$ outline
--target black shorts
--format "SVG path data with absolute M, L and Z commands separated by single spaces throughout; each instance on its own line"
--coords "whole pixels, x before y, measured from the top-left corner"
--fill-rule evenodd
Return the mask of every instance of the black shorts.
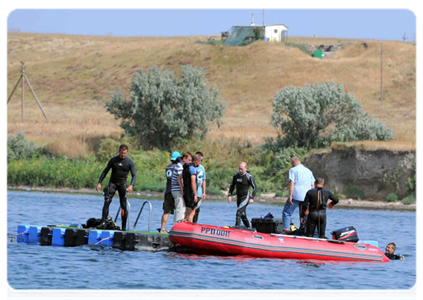
M 193 196 L 191 197 L 187 197 L 184 193 L 183 199 L 184 197 L 185 206 L 188 208 L 194 209 L 197 203 L 194 201 L 194 197 Z
M 165 194 L 164 195 L 163 212 L 166 214 L 171 213 L 169 214 L 174 214 L 175 206 L 174 197 L 173 199 L 172 193 L 167 193 Z

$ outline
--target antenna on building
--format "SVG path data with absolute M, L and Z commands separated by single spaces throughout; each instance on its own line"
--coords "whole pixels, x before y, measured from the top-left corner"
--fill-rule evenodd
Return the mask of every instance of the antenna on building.
M 21 75 L 12 92 L 8 99 L 7 104 L 9 103 L 12 97 L 20 82 L 22 81 L 22 85 L 21 87 L 22 91 L 21 96 L 21 116 L 22 122 L 24 119 L 24 87 L 25 81 L 26 81 L 32 93 L 45 118 L 48 120 L 47 116 L 42 107 L 25 73 L 25 64 L 22 60 L 21 63 Z
M 255 25 L 254 22 L 254 14 L 253 12 L 251 19 L 251 24 L 249 25 L 254 26 Z

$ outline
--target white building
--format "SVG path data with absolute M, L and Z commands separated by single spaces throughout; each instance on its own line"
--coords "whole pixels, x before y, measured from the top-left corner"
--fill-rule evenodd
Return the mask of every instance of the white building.
M 265 31 L 264 36 L 268 41 L 277 42 L 281 42 L 287 34 L 288 30 L 288 29 L 285 25 L 281 24 L 276 24 L 278 25 L 265 25 Z

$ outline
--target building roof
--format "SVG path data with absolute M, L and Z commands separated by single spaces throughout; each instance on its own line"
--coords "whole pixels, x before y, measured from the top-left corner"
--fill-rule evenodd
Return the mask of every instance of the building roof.
M 289 29 L 286 25 L 282 24 L 273 24 L 271 25 L 265 25 L 265 27 L 278 26 L 283 26 L 288 29 Z
M 265 26 L 261 25 L 235 25 L 231 27 L 264 27 L 279 26 L 283 26 L 288 29 L 289 29 L 286 25 L 282 24 L 274 24 L 270 25 L 263 25 Z

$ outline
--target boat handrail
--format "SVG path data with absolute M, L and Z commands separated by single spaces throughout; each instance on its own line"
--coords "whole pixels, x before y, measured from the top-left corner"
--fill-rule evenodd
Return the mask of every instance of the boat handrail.
M 144 201 L 141 207 L 135 222 L 133 228 L 135 230 L 137 224 L 144 207 L 147 203 L 149 206 L 149 215 L 148 230 L 150 233 L 151 229 L 151 223 L 152 207 L 152 203 L 151 205 L 150 201 L 146 200 L 147 201 Z
M 325 241 L 336 242 L 340 242 L 344 243 L 344 241 L 333 240 L 318 238 L 313 237 L 299 236 L 283 234 L 270 233 L 271 236 L 289 237 L 292 238 L 305 239 L 319 241 Z
M 127 206 L 128 217 L 127 220 L 127 230 L 130 230 L 130 203 L 128 199 L 126 200 Z M 116 223 L 119 215 L 120 210 L 121 212 L 121 207 L 120 204 L 117 212 L 116 215 L 114 222 Z

